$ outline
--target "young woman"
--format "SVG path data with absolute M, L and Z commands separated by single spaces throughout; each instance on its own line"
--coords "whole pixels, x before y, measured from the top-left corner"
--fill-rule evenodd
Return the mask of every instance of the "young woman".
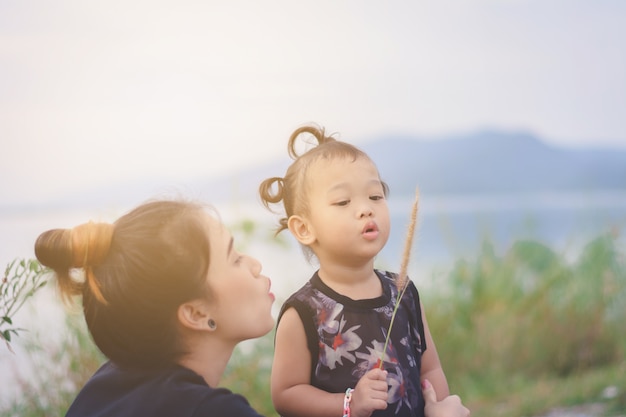
M 259 417 L 244 398 L 218 386 L 234 347 L 241 341 L 266 335 L 275 325 L 270 310 L 275 297 L 270 291 L 270 280 L 261 274 L 261 264 L 255 259 L 237 252 L 231 235 L 214 213 L 202 205 L 181 201 L 155 201 L 141 205 L 113 223 L 86 223 L 70 229 L 55 229 L 41 234 L 34 245 L 38 261 L 55 271 L 61 293 L 68 300 L 81 295 L 86 322 L 96 344 L 109 359 L 84 386 L 66 414 L 70 417 L 109 416 L 242 416 Z

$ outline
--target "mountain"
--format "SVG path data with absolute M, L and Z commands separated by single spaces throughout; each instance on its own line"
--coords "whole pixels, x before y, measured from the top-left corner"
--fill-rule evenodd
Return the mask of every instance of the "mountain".
M 484 131 L 471 134 L 432 139 L 392 136 L 379 137 L 357 145 L 369 155 L 377 165 L 382 178 L 389 184 L 392 196 L 412 196 L 417 185 L 422 193 L 444 194 L 539 192 L 571 192 L 597 190 L 623 190 L 626 194 L 626 149 L 582 149 L 555 147 L 528 133 L 512 133 L 493 131 Z M 258 185 L 263 179 L 273 176 L 282 176 L 291 161 L 286 154 L 275 162 L 256 167 L 205 183 L 202 188 L 212 190 L 211 195 L 229 198 L 242 198 L 256 196 Z
M 520 132 L 483 131 L 471 134 L 434 138 L 382 136 L 355 144 L 369 155 L 377 165 L 382 178 L 390 187 L 390 197 L 412 197 L 418 185 L 422 193 L 435 194 L 480 194 L 552 192 L 624 191 L 626 196 L 626 149 L 606 149 L 594 148 L 578 149 L 552 146 L 532 134 Z M 49 203 L 46 207 L 92 206 L 117 204 L 131 206 L 160 195 L 186 194 L 186 189 L 213 203 L 258 200 L 258 187 L 261 181 L 272 176 L 283 176 L 291 160 L 286 153 L 273 161 L 215 178 L 201 178 L 180 182 L 181 188 L 166 178 L 152 178 L 146 181 L 109 184 L 84 190 Z M 0 207 L 4 212 L 23 212 L 30 207 Z M 171 185 L 164 190 L 164 184 Z

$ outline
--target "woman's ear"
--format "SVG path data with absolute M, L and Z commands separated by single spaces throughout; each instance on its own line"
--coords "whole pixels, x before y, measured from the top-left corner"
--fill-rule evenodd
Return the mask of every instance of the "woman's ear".
M 201 300 L 193 300 L 182 304 L 178 307 L 177 314 L 179 323 L 185 328 L 195 330 L 205 330 L 209 329 L 208 323 L 210 318 L 209 311 L 206 301 Z
M 292 215 L 288 220 L 287 224 L 290 231 L 297 240 L 302 244 L 308 246 L 312 244 L 315 240 L 315 235 L 306 220 L 300 216 Z

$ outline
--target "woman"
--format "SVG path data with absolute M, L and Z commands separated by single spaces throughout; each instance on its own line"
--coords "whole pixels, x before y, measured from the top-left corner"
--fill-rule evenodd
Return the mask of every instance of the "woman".
M 275 296 L 270 292 L 270 280 L 261 274 L 261 264 L 255 259 L 239 253 L 234 247 L 233 237 L 215 215 L 202 205 L 184 201 L 155 201 L 139 206 L 113 223 L 88 223 L 69 229 L 50 230 L 40 235 L 35 244 L 35 252 L 39 261 L 55 271 L 62 296 L 69 301 L 74 295 L 82 296 L 84 314 L 90 332 L 97 346 L 109 359 L 86 384 L 70 407 L 67 416 L 213 416 L 222 415 L 259 416 L 243 397 L 218 386 L 234 347 L 241 341 L 266 335 L 275 324 L 270 311 Z

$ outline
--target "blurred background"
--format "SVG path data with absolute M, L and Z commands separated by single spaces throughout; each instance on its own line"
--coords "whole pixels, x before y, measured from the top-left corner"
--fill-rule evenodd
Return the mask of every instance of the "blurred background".
M 147 198 L 181 196 L 211 202 L 240 237 L 240 245 L 262 261 L 280 302 L 301 285 L 314 270 L 288 235 L 271 238 L 278 217 L 261 208 L 255 189 L 264 178 L 282 174 L 290 161 L 285 148 L 290 132 L 312 121 L 368 152 L 391 187 L 392 235 L 377 261 L 380 267 L 397 269 L 415 188 L 420 187 L 420 215 L 410 274 L 422 292 L 451 386 L 480 415 L 530 416 L 575 406 L 618 416 L 626 407 L 626 338 L 623 325 L 626 314 L 625 242 L 626 206 L 626 3 L 615 0 L 553 0 L 297 1 L 102 1 L 0 1 L 0 267 L 20 258 L 32 258 L 33 241 L 45 229 L 74 226 L 89 220 L 112 221 Z M 32 404 L 36 415 L 55 415 L 66 406 L 26 395 L 37 391 L 35 374 L 46 374 L 42 386 L 60 386 L 67 402 L 100 360 L 78 320 L 61 306 L 49 284 L 13 318 L 16 327 L 26 328 L 8 349 L 0 348 L 0 373 L 4 382 L 0 402 L 7 415 L 25 415 Z M 235 357 L 230 383 L 235 390 L 260 393 L 252 402 L 270 415 L 265 381 L 272 342 L 262 341 Z M 72 366 L 84 374 L 62 376 Z M 261 368 L 242 375 L 252 361 Z M 260 385 L 239 385 L 237 381 L 253 379 Z M 74 352 L 75 365 L 61 353 Z

